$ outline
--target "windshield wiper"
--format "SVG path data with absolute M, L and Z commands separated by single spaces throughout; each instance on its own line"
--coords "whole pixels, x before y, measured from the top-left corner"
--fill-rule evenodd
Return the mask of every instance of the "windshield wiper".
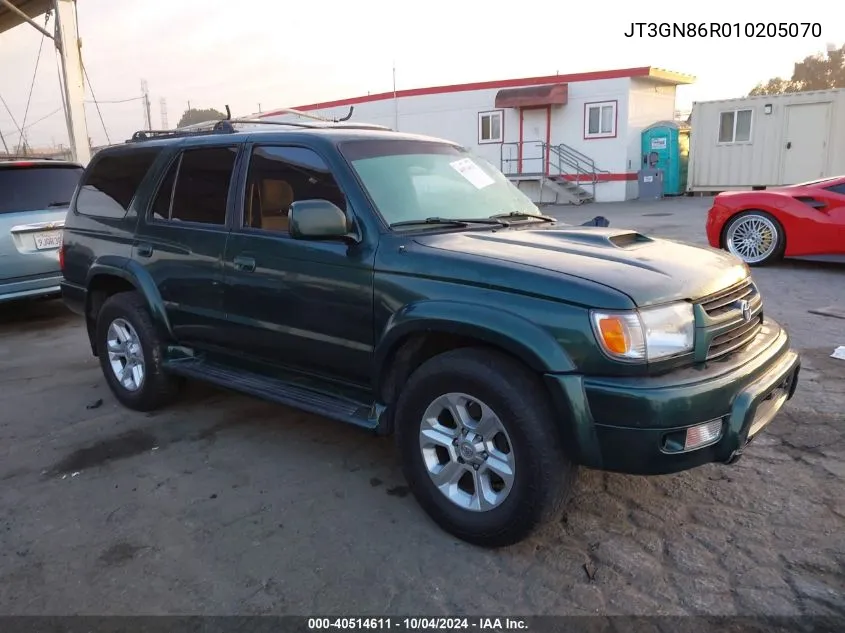
M 46 208 L 52 208 L 56 207 L 69 206 L 70 202 L 71 201 L 62 202 L 64 201 L 60 201 L 56 202 L 52 202 L 47 205 L 46 204 Z
M 556 218 L 549 216 L 523 212 L 519 211 L 513 211 L 511 212 L 498 214 L 491 216 L 491 219 L 506 218 L 520 219 L 525 218 L 530 218 L 544 221 L 545 222 L 555 222 Z
M 509 226 L 508 222 L 495 218 L 454 218 L 431 217 L 423 219 L 402 221 L 389 224 L 390 228 L 405 226 L 409 226 L 423 224 L 445 224 L 459 226 L 466 226 L 470 224 L 479 224 L 503 226 Z

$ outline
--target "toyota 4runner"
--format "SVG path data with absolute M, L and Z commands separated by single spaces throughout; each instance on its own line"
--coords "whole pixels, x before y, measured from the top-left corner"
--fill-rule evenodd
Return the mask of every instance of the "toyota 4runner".
M 177 396 L 183 378 L 199 379 L 386 434 L 394 434 L 407 481 L 419 503 L 441 527 L 463 540 L 492 547 L 514 543 L 561 514 L 579 466 L 642 475 L 677 472 L 710 462 L 732 463 L 794 393 L 800 364 L 784 329 L 764 314 L 764 303 L 746 265 L 727 253 L 613 228 L 569 226 L 545 215 L 495 168 L 453 143 L 361 125 L 291 123 L 259 126 L 225 120 L 207 131 L 137 133 L 129 143 L 101 150 L 85 171 L 67 216 L 61 253 L 64 301 L 84 317 L 91 348 L 116 399 L 139 411 L 161 407 Z

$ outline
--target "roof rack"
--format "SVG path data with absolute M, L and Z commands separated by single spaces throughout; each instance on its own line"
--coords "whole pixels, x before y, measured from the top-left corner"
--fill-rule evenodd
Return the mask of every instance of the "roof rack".
M 269 121 L 261 119 L 233 119 L 231 123 L 288 126 L 315 129 L 351 129 L 374 130 L 391 130 L 391 128 L 384 126 L 375 124 L 355 123 L 345 123 L 338 121 L 327 121 L 323 124 L 298 122 L 273 121 Z
M 226 133 L 233 133 L 236 131 L 228 120 L 222 120 L 214 122 L 210 121 L 201 125 L 212 127 L 199 127 L 192 129 L 184 128 L 180 128 L 169 130 L 140 130 L 135 132 L 127 142 L 135 142 L 163 138 L 175 138 L 191 136 Z
M 314 120 L 315 123 L 296 121 L 272 121 L 249 118 L 232 119 L 229 106 L 226 106 L 227 118 L 216 121 L 210 121 L 170 130 L 141 130 L 134 133 L 127 143 L 166 138 L 176 138 L 217 134 L 229 134 L 241 131 L 234 128 L 234 124 L 259 125 L 270 125 L 312 129 L 350 129 L 373 130 L 391 130 L 389 127 L 373 124 L 344 123 L 351 118 L 353 109 L 351 106 L 348 114 L 344 117 L 337 119 L 329 119 L 292 109 L 282 109 L 281 112 L 305 117 Z

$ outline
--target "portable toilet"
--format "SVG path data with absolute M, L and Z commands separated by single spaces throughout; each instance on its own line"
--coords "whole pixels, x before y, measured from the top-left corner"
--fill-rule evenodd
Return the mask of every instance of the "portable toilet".
M 662 171 L 664 195 L 680 195 L 684 193 L 686 186 L 681 177 L 682 163 L 680 139 L 681 124 L 675 121 L 659 121 L 649 126 L 642 131 L 642 168 L 652 167 Z M 650 165 L 655 154 L 657 158 L 656 164 Z M 652 160 L 648 160 L 651 154 Z

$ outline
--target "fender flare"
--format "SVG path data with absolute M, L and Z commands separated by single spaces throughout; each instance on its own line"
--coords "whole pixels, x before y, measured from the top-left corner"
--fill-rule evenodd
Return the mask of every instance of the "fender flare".
M 172 338 L 172 330 L 161 295 L 155 282 L 146 270 L 136 262 L 125 258 L 113 256 L 106 256 L 97 259 L 89 269 L 86 281 L 86 288 L 90 288 L 95 277 L 103 275 L 121 278 L 131 284 L 144 298 L 153 321 L 167 337 Z
M 373 366 L 377 368 L 375 390 L 380 394 L 388 373 L 386 369 L 394 354 L 410 335 L 434 332 L 471 337 L 499 348 L 522 360 L 529 368 L 540 373 L 563 373 L 575 371 L 576 367 L 566 352 L 552 335 L 532 322 L 511 312 L 473 303 L 449 301 L 428 300 L 406 305 L 390 317 L 376 346 Z

